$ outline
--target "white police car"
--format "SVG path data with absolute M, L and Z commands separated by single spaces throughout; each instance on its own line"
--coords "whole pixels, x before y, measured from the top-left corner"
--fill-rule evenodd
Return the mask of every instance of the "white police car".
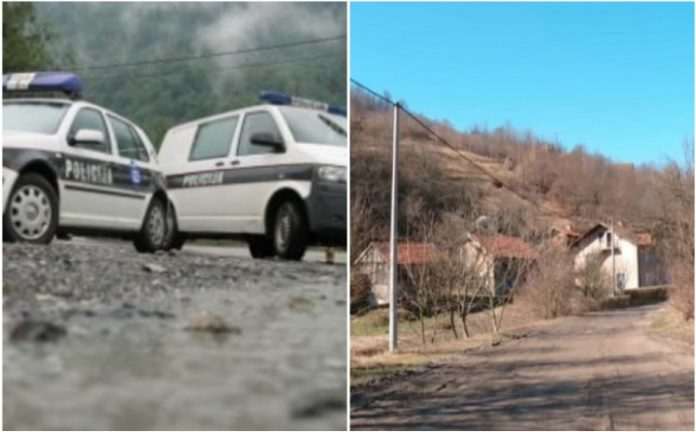
M 166 176 L 168 193 L 174 209 L 167 214 L 172 217 L 167 226 L 174 228 L 168 232 L 167 247 L 180 248 L 186 238 L 244 238 L 248 243 L 252 257 L 260 258 L 276 256 L 286 259 L 301 259 L 309 244 L 346 245 L 346 169 L 348 155 L 345 110 L 328 105 L 275 92 L 262 92 L 261 97 L 265 104 L 216 115 L 177 126 L 167 132 L 159 151 L 160 165 Z
M 78 76 L 61 72 L 32 73 L 3 75 L 3 231 L 5 240 L 39 243 L 49 243 L 56 233 L 109 234 L 134 238 L 136 249 L 143 252 L 152 252 L 162 247 L 166 232 L 166 214 L 167 202 L 164 177 L 157 168 L 156 154 L 146 134 L 134 124 L 113 112 L 78 99 L 82 84 Z M 65 93 L 71 98 L 36 98 L 37 93 Z M 11 95 L 19 98 L 6 98 Z

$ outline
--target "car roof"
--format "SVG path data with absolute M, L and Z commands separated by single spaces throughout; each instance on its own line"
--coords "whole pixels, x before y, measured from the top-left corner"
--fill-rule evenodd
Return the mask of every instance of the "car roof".
M 217 120 L 233 115 L 240 114 L 260 109 L 280 110 L 281 109 L 292 109 L 321 112 L 325 112 L 321 110 L 309 107 L 289 105 L 282 105 L 266 103 L 267 104 L 260 104 L 236 109 L 188 121 L 174 126 L 168 129 L 167 133 L 177 131 L 177 130 L 195 126 L 199 124 Z M 332 113 L 325 113 L 334 116 L 336 115 Z
M 58 98 L 7 98 L 3 100 L 3 104 L 17 102 L 26 103 L 26 102 L 49 103 L 60 103 L 68 105 L 78 102 L 78 101 L 70 99 Z

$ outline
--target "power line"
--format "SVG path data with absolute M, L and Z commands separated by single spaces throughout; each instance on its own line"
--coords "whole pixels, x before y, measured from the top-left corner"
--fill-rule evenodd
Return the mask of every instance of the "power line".
M 396 105 L 396 103 L 392 101 L 388 98 L 380 94 L 363 84 L 356 80 L 352 78 L 350 80 L 353 84 L 357 86 L 383 101 L 392 105 Z
M 341 40 L 345 40 L 346 34 L 333 36 L 271 45 L 228 51 L 215 52 L 196 55 L 176 57 L 137 61 L 136 62 L 93 65 L 75 67 L 65 66 L 64 67 L 56 66 L 55 69 L 70 69 L 75 71 L 86 70 L 93 70 L 110 69 L 124 67 L 131 67 L 158 64 L 163 64 L 181 62 L 205 59 L 263 51 L 288 48 Z
M 248 63 L 212 69 L 208 72 L 216 72 L 228 70 L 275 66 L 292 64 L 303 65 L 311 65 L 311 62 L 327 58 L 340 57 L 342 55 L 332 54 L 325 55 L 322 55 L 271 62 L 255 63 Z M 129 79 L 144 78 L 156 78 L 188 72 L 190 69 L 179 69 L 153 74 L 128 75 L 116 74 L 104 76 L 99 75 L 99 79 L 117 77 L 125 77 Z
M 530 199 L 507 185 L 497 176 L 476 162 L 442 137 L 415 115 L 398 103 L 396 103 L 378 93 L 367 86 L 352 78 L 351 79 L 352 83 L 376 97 L 392 105 L 396 106 L 402 111 L 414 120 L 438 141 L 446 146 L 481 172 L 494 181 L 494 185 L 505 188 L 519 198 L 525 201 L 530 201 Z

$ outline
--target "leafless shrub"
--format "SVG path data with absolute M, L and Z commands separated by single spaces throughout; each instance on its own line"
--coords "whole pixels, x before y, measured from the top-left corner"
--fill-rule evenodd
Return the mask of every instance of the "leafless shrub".
M 571 256 L 558 248 L 549 247 L 542 251 L 535 266 L 531 271 L 518 296 L 519 300 L 527 305 L 535 316 L 544 319 L 551 319 L 573 313 L 574 306 L 579 300 L 573 274 L 573 261 Z
M 662 215 L 659 219 L 657 231 L 660 237 L 660 249 L 663 256 L 667 257 L 669 265 L 669 272 L 672 284 L 670 299 L 675 308 L 679 310 L 686 320 L 693 320 L 694 314 L 694 202 L 694 185 L 693 142 L 689 142 L 684 145 L 685 155 L 684 162 L 680 164 L 673 162 L 665 168 L 660 178 Z

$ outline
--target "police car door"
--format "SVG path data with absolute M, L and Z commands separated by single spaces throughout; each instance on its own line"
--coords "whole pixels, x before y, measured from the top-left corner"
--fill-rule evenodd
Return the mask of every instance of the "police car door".
M 167 183 L 171 192 L 176 194 L 179 229 L 192 232 L 232 232 L 231 221 L 233 210 L 239 203 L 237 198 L 230 190 L 230 185 L 224 181 L 227 170 L 233 166 L 229 157 L 232 144 L 237 134 L 239 115 L 233 115 L 212 120 L 199 124 L 192 138 L 192 142 L 187 161 L 181 169 L 177 169 L 177 175 L 171 176 Z
M 117 151 L 117 158 L 113 173 L 115 185 L 119 187 L 120 191 L 119 195 L 114 196 L 112 208 L 118 215 L 121 224 L 130 229 L 139 229 L 141 225 L 155 187 L 155 181 L 151 163 L 151 156 L 148 152 L 139 134 L 130 123 L 109 113 L 107 117 L 115 136 Z
M 261 233 L 265 231 L 264 220 L 264 213 L 269 199 L 283 177 L 283 170 L 289 159 L 286 145 L 288 141 L 284 139 L 276 121 L 271 111 L 260 109 L 245 113 L 236 151 L 236 157 L 233 161 L 236 172 L 228 178 L 233 183 L 235 196 L 237 204 L 234 215 L 235 231 L 249 233 Z M 282 145 L 276 146 L 259 144 L 252 142 L 252 137 L 257 136 L 261 133 Z
M 115 222 L 112 206 L 115 191 L 113 187 L 113 164 L 115 160 L 113 153 L 113 143 L 102 111 L 92 107 L 80 107 L 74 116 L 67 132 L 65 150 L 63 156 L 64 160 L 62 176 L 63 180 L 62 185 L 60 205 L 60 224 L 66 226 L 75 226 L 99 228 L 112 226 Z M 104 139 L 101 143 L 95 142 L 76 142 L 75 138 L 79 130 L 100 131 Z

